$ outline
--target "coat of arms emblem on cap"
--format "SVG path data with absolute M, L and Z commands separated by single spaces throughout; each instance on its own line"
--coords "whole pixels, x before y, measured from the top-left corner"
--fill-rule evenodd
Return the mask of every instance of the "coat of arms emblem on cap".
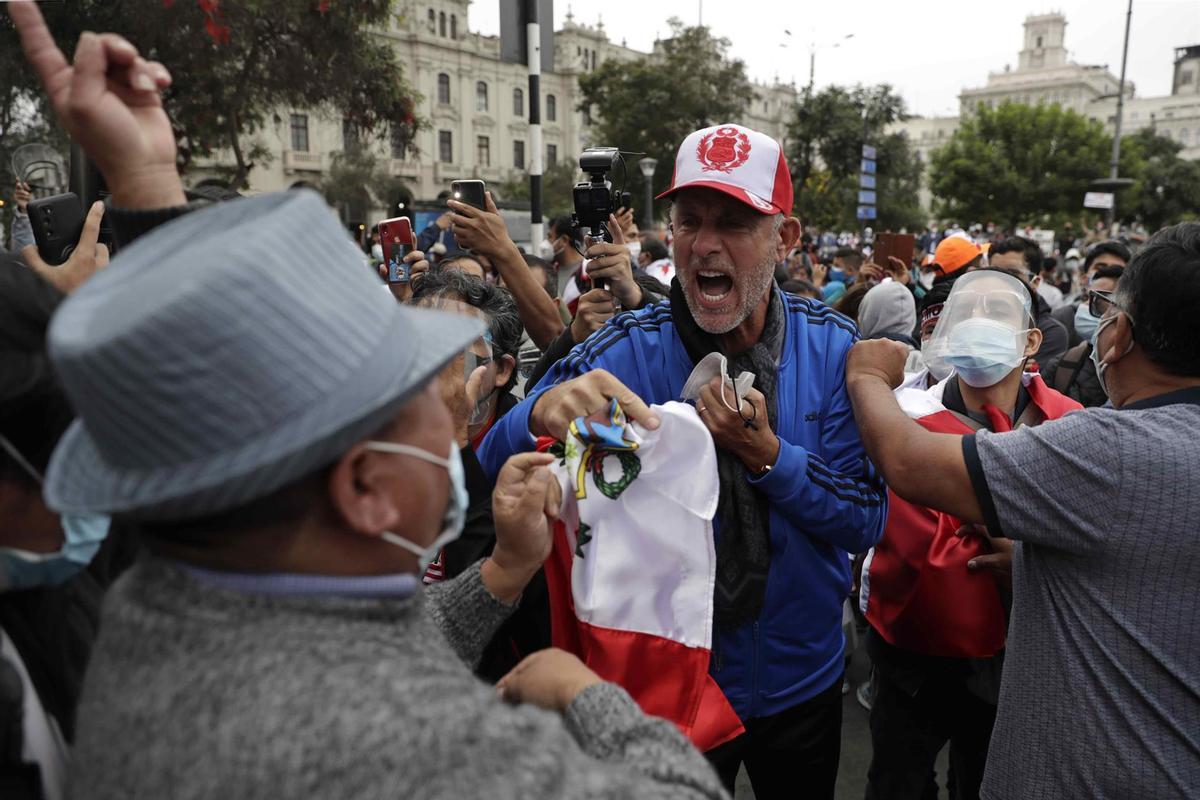
M 747 160 L 751 150 L 751 145 L 748 135 L 734 127 L 723 127 L 702 137 L 697 149 L 697 157 L 704 171 L 714 171 L 728 173 L 744 164 Z

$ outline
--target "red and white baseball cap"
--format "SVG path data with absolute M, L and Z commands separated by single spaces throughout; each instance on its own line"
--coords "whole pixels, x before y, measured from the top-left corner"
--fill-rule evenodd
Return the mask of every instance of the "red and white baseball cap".
M 732 196 L 764 214 L 791 213 L 793 202 L 793 187 L 788 166 L 781 146 L 777 141 L 763 133 L 735 124 L 722 124 L 696 131 L 688 135 L 678 150 L 671 186 L 655 199 L 666 199 L 681 189 L 693 187 L 710 188 Z

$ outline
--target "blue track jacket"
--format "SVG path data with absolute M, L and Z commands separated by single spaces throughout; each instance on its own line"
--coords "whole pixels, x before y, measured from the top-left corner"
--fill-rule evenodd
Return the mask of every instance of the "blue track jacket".
M 733 631 L 715 631 L 710 671 L 742 720 L 777 714 L 830 688 L 843 674 L 842 606 L 852 584 L 848 553 L 864 552 L 881 538 L 886 518 L 886 490 L 865 455 L 845 387 L 845 366 L 848 350 L 859 337 L 852 321 L 817 302 L 783 293 L 787 319 L 777 385 L 779 456 L 773 470 L 752 481 L 769 499 L 771 561 L 763 609 L 758 620 Z M 539 395 L 549 387 L 596 369 L 606 369 L 651 405 L 676 400 L 694 366 L 676 332 L 667 300 L 636 311 L 619 314 L 552 368 L 522 402 L 498 420 L 481 447 L 481 464 L 494 477 L 509 456 L 535 446 L 529 431 L 529 414 Z

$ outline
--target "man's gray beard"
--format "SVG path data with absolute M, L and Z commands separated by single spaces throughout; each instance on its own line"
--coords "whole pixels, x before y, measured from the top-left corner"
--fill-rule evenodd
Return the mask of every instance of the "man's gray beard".
M 692 292 L 685 291 L 684 296 L 693 319 L 701 329 L 710 334 L 719 335 L 727 333 L 735 329 L 748 319 L 755 311 L 772 285 L 774 277 L 775 261 L 773 256 L 765 260 L 751 277 L 744 292 L 740 292 L 741 301 L 732 323 L 715 329 L 708 327 L 708 323 L 702 321 L 703 308 L 697 308 Z M 698 281 L 699 265 L 694 263 L 691 271 L 694 281 Z M 694 289 L 700 289 L 697 284 Z

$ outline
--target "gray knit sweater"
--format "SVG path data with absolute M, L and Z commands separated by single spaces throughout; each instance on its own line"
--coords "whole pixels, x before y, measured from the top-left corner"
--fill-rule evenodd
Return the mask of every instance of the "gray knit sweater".
M 645 716 L 622 688 L 607 683 L 582 691 L 564 715 L 498 701 L 493 688 L 475 679 L 468 667 L 512 608 L 497 601 L 483 586 L 478 567 L 407 600 L 253 595 L 210 587 L 162 560 L 146 559 L 119 580 L 106 598 L 100 633 L 86 677 L 79 717 L 71 784 L 75 798 L 214 798 L 218 800 L 301 798 L 647 798 L 726 797 L 710 765 L 669 722 Z

